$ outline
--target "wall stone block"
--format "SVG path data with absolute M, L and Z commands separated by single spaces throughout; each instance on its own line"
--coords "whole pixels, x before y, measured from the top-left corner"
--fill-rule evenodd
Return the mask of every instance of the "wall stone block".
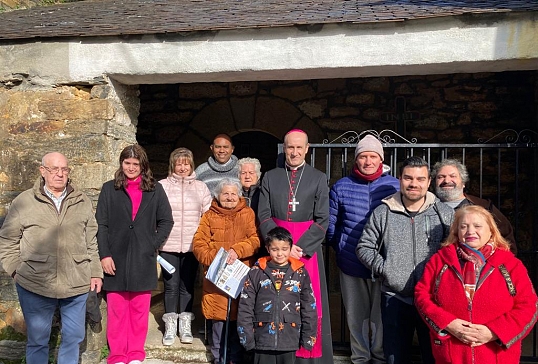
M 408 84 L 407 83 L 403 83 L 399 85 L 398 84 L 394 92 L 395 95 L 413 95 L 415 92 L 412 87 Z
M 294 107 L 294 105 L 275 98 L 261 97 L 257 99 L 255 120 L 256 120 L 255 128 L 265 130 L 278 138 L 280 138 L 290 129 L 294 126 L 293 123 L 301 118 L 302 114 L 298 108 Z
M 391 84 L 389 78 L 384 77 L 380 77 L 378 78 L 373 78 L 369 79 L 365 82 L 363 86 L 364 90 L 374 92 L 380 92 L 384 93 L 389 92 Z
M 313 100 L 307 101 L 302 103 L 298 105 L 298 108 L 309 117 L 313 119 L 318 118 L 324 116 L 326 111 L 327 105 L 327 100 Z
M 346 103 L 351 105 L 355 104 L 364 105 L 373 105 L 375 101 L 375 94 L 371 93 L 364 93 L 360 94 L 356 94 L 347 96 L 346 101 Z
M 360 115 L 360 109 L 355 107 L 334 107 L 329 110 L 329 116 L 333 118 L 336 118 L 350 116 L 355 116 Z
M 320 119 L 318 122 L 322 129 L 328 131 L 328 133 L 332 133 L 334 131 L 344 132 L 347 131 L 356 131 L 360 133 L 364 130 L 368 130 L 372 128 L 372 122 L 363 121 L 352 118 L 342 118 L 340 119 Z
M 182 100 L 178 101 L 177 105 L 179 110 L 201 110 L 207 104 L 203 101 Z
M 100 99 L 86 100 L 58 100 L 50 99 L 48 100 L 43 100 L 38 103 L 38 110 L 43 113 L 45 119 L 54 120 L 65 120 L 63 119 L 75 120 L 79 119 L 84 120 L 91 120 L 98 119 L 111 120 L 115 113 L 107 100 Z
M 230 95 L 235 96 L 250 96 L 255 95 L 258 89 L 258 83 L 256 82 L 238 82 L 234 83 L 231 83 L 229 89 Z
M 196 99 L 219 98 L 226 97 L 228 92 L 228 88 L 226 83 L 193 83 L 191 84 L 185 84 L 181 86 L 179 90 L 179 94 L 180 98 L 189 99 Z
M 254 118 L 256 105 L 256 97 L 244 97 L 240 98 L 236 97 L 233 97 L 229 100 L 233 115 L 235 119 L 236 126 L 238 130 L 248 130 L 252 128 L 255 122 Z
M 219 99 L 219 100 L 210 104 L 198 113 L 193 119 L 190 125 L 193 128 L 197 129 L 211 143 L 214 136 L 219 133 L 223 133 L 230 130 L 234 130 L 235 128 L 233 115 L 229 106 L 229 103 L 227 99 Z
M 495 102 L 470 102 L 468 105 L 468 109 L 471 111 L 481 113 L 486 113 L 490 112 L 495 111 L 497 110 L 497 106 Z
M 316 94 L 315 90 L 308 84 L 301 85 L 290 87 L 281 87 L 273 88 L 270 92 L 274 95 L 294 102 L 309 99 L 315 96 Z
M 329 92 L 340 91 L 345 90 L 347 87 L 347 80 L 345 79 L 319 79 L 321 80 L 317 80 L 317 85 L 316 89 L 319 97 L 319 96 L 323 97 L 325 93 Z

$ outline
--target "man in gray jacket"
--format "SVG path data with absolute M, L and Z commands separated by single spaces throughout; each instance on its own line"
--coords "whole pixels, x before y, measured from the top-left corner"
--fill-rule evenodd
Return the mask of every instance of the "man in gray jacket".
M 77 364 L 79 360 L 79 347 L 85 336 L 86 301 L 90 290 L 101 291 L 103 274 L 99 258 L 96 237 L 97 225 L 89 198 L 69 182 L 70 169 L 66 157 L 55 152 L 44 155 L 40 169 L 41 175 L 32 188 L 23 192 L 13 200 L 6 218 L 0 232 L 0 261 L 4 270 L 14 278 L 27 329 L 26 363 L 47 363 L 49 359 L 49 341 L 52 321 L 56 308 L 59 308 L 61 324 L 61 341 L 57 363 L 62 364 Z
M 447 238 L 453 218 L 453 209 L 440 202 L 428 189 L 430 183 L 429 166 L 422 158 L 413 156 L 404 161 L 400 170 L 400 191 L 384 199 L 381 205 L 374 210 L 364 230 L 356 250 L 359 260 L 372 271 L 372 275 L 382 280 L 382 295 L 381 306 L 384 337 L 383 342 L 385 358 L 389 364 L 411 363 L 412 343 L 415 329 L 418 335 L 423 364 L 434 363 L 430 345 L 428 329 L 419 315 L 413 304 L 414 287 L 422 275 L 424 266 L 430 257 L 439 249 L 442 242 Z

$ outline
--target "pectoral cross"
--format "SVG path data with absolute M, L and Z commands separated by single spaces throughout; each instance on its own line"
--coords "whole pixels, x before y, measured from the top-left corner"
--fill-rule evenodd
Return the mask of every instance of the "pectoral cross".
M 296 200 L 295 195 L 292 200 L 292 201 L 288 202 L 290 203 L 288 204 L 292 206 L 292 211 L 295 212 L 296 210 L 296 205 L 301 204 L 297 201 Z

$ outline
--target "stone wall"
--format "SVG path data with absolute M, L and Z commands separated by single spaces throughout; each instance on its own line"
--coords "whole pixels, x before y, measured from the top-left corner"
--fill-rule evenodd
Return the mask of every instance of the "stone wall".
M 187 84 L 169 85 L 140 85 L 141 108 L 137 135 L 138 141 L 146 147 L 156 174 L 166 174 L 167 159 L 170 152 L 179 145 L 193 149 L 197 164 L 204 162 L 209 154 L 209 145 L 215 133 L 226 132 L 233 136 L 246 131 L 259 130 L 282 139 L 283 134 L 292 127 L 303 127 L 309 134 L 311 143 L 321 143 L 323 139 L 332 140 L 347 130 L 361 131 L 371 129 L 377 130 L 390 129 L 398 131 L 408 139 L 415 138 L 422 143 L 476 143 L 481 139 L 486 140 L 505 129 L 537 131 L 537 110 L 535 96 L 537 78 L 536 71 L 517 72 L 435 75 L 422 76 L 288 81 Z M 394 121 L 400 117 L 407 119 L 404 132 Z
M 7 212 L 10 202 L 21 192 L 31 187 L 39 175 L 38 169 L 43 155 L 54 150 L 66 154 L 73 171 L 70 177 L 75 184 L 86 192 L 95 203 L 102 183 L 112 177 L 117 166 L 118 150 L 136 141 L 135 135 L 139 104 L 137 87 L 126 87 L 112 82 L 94 85 L 75 86 L 37 87 L 23 78 L 0 80 L 0 112 L 0 225 Z M 0 358 L 13 360 L 24 357 L 26 328 L 12 279 L 2 270 L 0 276 Z M 102 324 L 87 325 L 87 335 L 82 347 L 81 363 L 98 363 L 101 348 L 106 345 L 105 327 L 106 309 L 102 306 L 102 312 L 105 319 Z M 58 328 L 56 324 L 53 329 L 57 334 Z M 58 344 L 54 340 L 53 347 Z

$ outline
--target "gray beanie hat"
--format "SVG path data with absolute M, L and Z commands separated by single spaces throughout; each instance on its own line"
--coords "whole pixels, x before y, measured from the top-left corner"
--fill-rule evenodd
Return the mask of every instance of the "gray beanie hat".
M 363 152 L 373 152 L 377 153 L 380 157 L 383 162 L 384 158 L 384 153 L 383 148 L 381 142 L 377 138 L 372 135 L 368 134 L 361 139 L 357 145 L 355 152 L 355 160 L 359 154 Z

